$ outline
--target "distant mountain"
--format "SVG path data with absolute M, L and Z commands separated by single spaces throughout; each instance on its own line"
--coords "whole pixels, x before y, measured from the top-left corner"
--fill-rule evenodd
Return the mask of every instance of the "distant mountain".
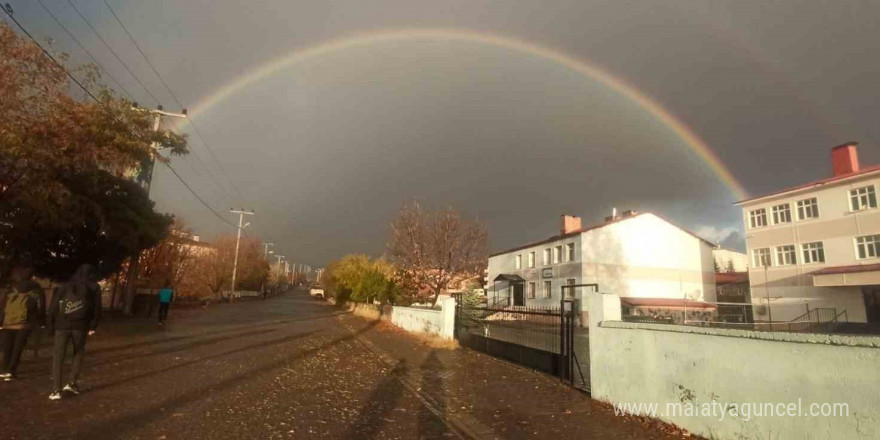
M 745 237 L 738 231 L 733 231 L 724 238 L 720 242 L 721 247 L 727 249 L 745 253 L 746 251 L 746 246 Z

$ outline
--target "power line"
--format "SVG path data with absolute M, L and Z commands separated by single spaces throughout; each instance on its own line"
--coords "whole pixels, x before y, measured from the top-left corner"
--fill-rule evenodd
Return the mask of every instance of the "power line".
M 71 0 L 67 0 L 67 2 L 81 19 L 86 23 L 93 32 L 116 59 L 148 94 L 157 104 L 161 104 L 161 102 L 144 84 L 139 78 L 117 54 L 112 48 L 97 31 L 95 28 L 86 18 L 73 3 Z
M 102 70 L 120 89 L 132 102 L 134 99 L 130 93 L 122 86 L 120 82 L 109 73 L 105 67 L 104 69 L 89 50 L 85 48 L 83 44 L 76 38 L 68 28 L 64 26 L 54 13 L 46 7 L 42 0 L 38 0 L 38 2 L 42 8 L 46 11 L 60 28 L 75 42 L 77 46 L 87 54 L 94 64 Z
M 230 222 L 224 218 L 201 198 L 177 172 L 168 162 L 162 161 L 168 168 L 188 190 L 208 209 L 216 216 L 222 221 L 231 226 L 236 227 L 238 226 Z
M 40 48 L 45 55 L 64 71 L 69 78 L 76 84 L 90 97 L 97 102 L 102 102 L 96 97 L 81 83 L 68 71 L 66 67 L 62 64 L 29 33 L 13 15 L 11 6 L 7 4 L 4 6 L 0 6 L 0 7 L 5 13 L 28 37 L 35 44 Z
M 0 5 L 0 8 L 21 30 L 46 56 L 65 72 L 68 77 L 75 83 L 90 97 L 97 103 L 103 107 L 109 112 L 110 111 L 103 102 L 96 97 L 75 78 L 63 64 L 62 64 L 37 41 L 27 30 L 13 15 L 10 7 L 7 3 L 6 5 Z M 224 218 L 201 198 L 177 172 L 168 162 L 162 161 L 189 191 L 208 209 L 223 222 L 235 227 L 236 226 Z M 116 116 L 111 112 L 114 117 Z
M 124 24 L 114 10 L 106 0 L 102 1 L 138 51 L 169 94 L 179 107 L 183 108 L 184 106 L 142 49 Z M 187 118 L 197 137 L 199 137 L 205 147 L 239 197 L 243 203 L 246 199 L 224 168 L 210 146 L 193 121 L 189 118 Z M 220 186 L 219 182 L 215 182 Z

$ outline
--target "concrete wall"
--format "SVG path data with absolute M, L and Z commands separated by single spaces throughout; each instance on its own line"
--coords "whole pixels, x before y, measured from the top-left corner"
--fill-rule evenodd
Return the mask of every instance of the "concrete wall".
M 593 294 L 590 299 L 590 347 L 592 390 L 593 398 L 614 403 L 660 403 L 657 417 L 709 438 L 726 439 L 880 439 L 880 338 L 805 334 L 774 333 L 666 325 L 619 322 L 619 298 L 614 295 Z M 800 403 L 805 412 L 812 403 L 847 403 L 850 416 L 834 417 L 777 416 L 769 417 L 736 417 L 729 414 L 721 421 L 718 415 L 693 416 L 666 414 L 666 403 L 710 403 L 714 401 L 723 404 L 764 403 Z
M 356 303 L 350 303 L 349 308 L 355 315 L 374 320 L 383 320 L 412 333 L 426 334 L 446 339 L 452 339 L 454 335 L 455 300 L 451 298 L 446 298 L 440 301 L 441 309 L 432 309 Z

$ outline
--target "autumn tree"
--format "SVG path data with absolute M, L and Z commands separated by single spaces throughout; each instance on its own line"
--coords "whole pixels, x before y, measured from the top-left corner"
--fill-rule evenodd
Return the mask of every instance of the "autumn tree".
M 40 276 L 58 280 L 67 278 L 79 264 L 90 263 L 98 267 L 101 276 L 116 272 L 125 258 L 158 243 L 166 233 L 172 217 L 157 213 L 142 186 L 126 176 L 148 168 L 153 160 L 153 144 L 175 155 L 186 153 L 186 138 L 164 130 L 153 131 L 151 114 L 134 108 L 132 102 L 116 98 L 111 91 L 100 86 L 94 67 L 80 68 L 85 84 L 97 100 L 73 97 L 65 70 L 46 56 L 38 46 L 19 37 L 5 23 L 0 23 L 0 174 L 0 278 L 11 266 L 26 262 L 34 267 Z
M 161 288 L 167 283 L 176 286 L 185 278 L 192 274 L 201 244 L 193 240 L 191 232 L 178 221 L 170 226 L 170 231 L 157 245 L 142 252 L 140 264 L 139 277 L 141 284 L 156 288 Z
M 200 284 L 204 285 L 212 292 L 213 296 L 225 299 L 224 290 L 231 290 L 231 280 L 236 246 L 236 237 L 232 234 L 218 238 L 214 243 L 214 251 L 206 253 L 198 258 L 195 263 L 194 275 Z M 269 265 L 263 257 L 259 239 L 242 236 L 238 259 L 238 264 L 235 290 L 258 290 L 268 277 Z
M 398 213 L 392 224 L 392 236 L 388 247 L 392 262 L 396 265 L 405 288 L 411 292 L 426 288 L 431 292 L 431 303 L 435 304 L 441 292 L 446 289 L 450 281 L 481 273 L 487 264 L 488 233 L 485 225 L 478 221 L 465 218 L 457 211 L 451 207 L 440 210 L 425 209 L 417 200 L 405 204 Z
M 322 275 L 322 282 L 326 291 L 330 292 L 340 302 L 350 299 L 356 301 L 369 303 L 375 301 L 387 304 L 394 304 L 400 294 L 400 290 L 395 278 L 396 268 L 384 259 L 371 260 L 368 256 L 360 254 L 345 255 L 342 259 L 330 263 L 325 269 Z

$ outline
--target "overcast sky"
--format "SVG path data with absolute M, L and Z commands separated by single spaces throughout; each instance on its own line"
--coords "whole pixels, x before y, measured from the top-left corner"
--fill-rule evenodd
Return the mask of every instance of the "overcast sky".
M 211 150 L 192 135 L 192 156 L 171 163 L 204 200 L 231 221 L 230 206 L 254 209 L 253 231 L 293 260 L 319 266 L 348 252 L 383 253 L 390 221 L 403 201 L 414 197 L 436 206 L 450 205 L 488 222 L 491 251 L 554 235 L 561 212 L 582 215 L 586 225 L 600 221 L 614 208 L 650 211 L 717 241 L 742 227 L 735 194 L 669 125 L 620 92 L 551 59 L 482 42 L 459 39 L 413 38 L 354 46 L 305 59 L 239 90 L 192 118 Z M 862 164 L 879 163 L 880 115 L 880 1 L 670 1 L 664 2 L 572 1 L 337 1 L 107 0 L 181 102 L 191 108 L 237 78 L 280 57 L 336 39 L 383 31 L 444 28 L 516 40 L 547 48 L 601 68 L 656 101 L 701 137 L 751 196 L 830 175 L 829 148 L 847 141 L 859 141 Z M 177 106 L 101 0 L 72 1 L 167 110 Z M 174 213 L 206 237 L 235 231 L 204 208 L 164 167 L 158 167 L 153 192 L 160 209 Z M 154 100 L 63 0 L 41 0 L 141 105 L 156 106 Z M 17 17 L 39 38 L 54 38 L 75 64 L 90 59 L 35 1 L 10 0 Z

